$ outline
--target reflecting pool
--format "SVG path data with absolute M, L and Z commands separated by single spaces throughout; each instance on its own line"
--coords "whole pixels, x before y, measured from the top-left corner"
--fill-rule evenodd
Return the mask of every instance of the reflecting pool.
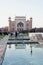
M 32 44 L 33 45 L 27 44 L 9 44 L 11 45 L 7 45 L 7 47 L 5 55 L 4 60 L 2 65 L 43 65 L 43 45 L 34 44 L 36 45 Z

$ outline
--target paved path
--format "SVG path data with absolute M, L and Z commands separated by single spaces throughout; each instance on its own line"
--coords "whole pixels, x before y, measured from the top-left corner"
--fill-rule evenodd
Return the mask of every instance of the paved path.
M 41 34 L 36 34 L 37 39 L 39 40 L 43 40 L 43 38 Z
M 7 35 L 2 39 L 0 41 L 0 65 L 1 65 L 3 61 L 6 48 L 8 39 L 9 38 L 9 34 L 7 37 Z
M 35 34 L 35 38 L 36 37 L 38 42 L 40 43 L 38 44 L 43 44 L 43 38 L 42 34 Z

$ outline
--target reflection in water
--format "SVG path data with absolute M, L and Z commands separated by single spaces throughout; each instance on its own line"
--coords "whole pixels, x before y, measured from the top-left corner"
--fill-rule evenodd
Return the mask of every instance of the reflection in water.
M 35 48 L 35 45 L 32 45 L 32 44 L 29 45 L 29 44 L 11 44 L 11 45 L 7 45 L 7 49 L 5 54 L 4 60 L 2 65 L 43 65 L 43 48 Z M 29 53 L 30 50 L 30 53 Z M 11 47 L 9 48 L 9 47 Z M 13 52 L 11 53 L 11 52 Z M 32 54 L 30 55 L 30 54 Z M 16 49 L 16 50 L 15 49 Z M 31 56 L 32 55 L 32 56 Z
M 11 48 L 11 44 L 9 44 L 9 48 Z
M 32 45 L 28 46 L 30 45 L 22 44 L 15 44 L 13 45 L 9 44 L 9 48 L 15 47 L 13 48 L 18 49 L 26 49 L 27 47 L 31 49 L 29 49 L 30 51 L 31 56 L 32 54 Z
M 26 44 L 15 44 L 15 49 L 25 49 L 26 48 Z
M 29 47 L 31 48 L 30 52 L 32 56 L 32 45 Z
M 28 46 L 28 44 L 26 47 L 26 44 L 15 44 L 15 49 L 26 49 L 27 46 L 29 48 L 30 47 L 29 51 L 30 50 L 31 57 L 32 55 L 32 45 Z

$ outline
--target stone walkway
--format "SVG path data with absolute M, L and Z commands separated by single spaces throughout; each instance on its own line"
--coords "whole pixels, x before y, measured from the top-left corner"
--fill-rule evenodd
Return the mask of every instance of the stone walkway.
M 3 59 L 4 59 L 5 51 L 7 46 L 7 42 L 9 38 L 9 34 L 7 37 L 7 35 L 2 39 L 0 41 L 0 65 L 2 65 Z

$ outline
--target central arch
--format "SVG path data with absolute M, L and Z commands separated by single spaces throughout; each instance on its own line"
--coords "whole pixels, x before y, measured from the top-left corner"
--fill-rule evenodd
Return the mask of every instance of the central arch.
M 20 21 L 17 25 L 17 31 L 21 31 L 24 30 L 24 24 L 21 22 Z

